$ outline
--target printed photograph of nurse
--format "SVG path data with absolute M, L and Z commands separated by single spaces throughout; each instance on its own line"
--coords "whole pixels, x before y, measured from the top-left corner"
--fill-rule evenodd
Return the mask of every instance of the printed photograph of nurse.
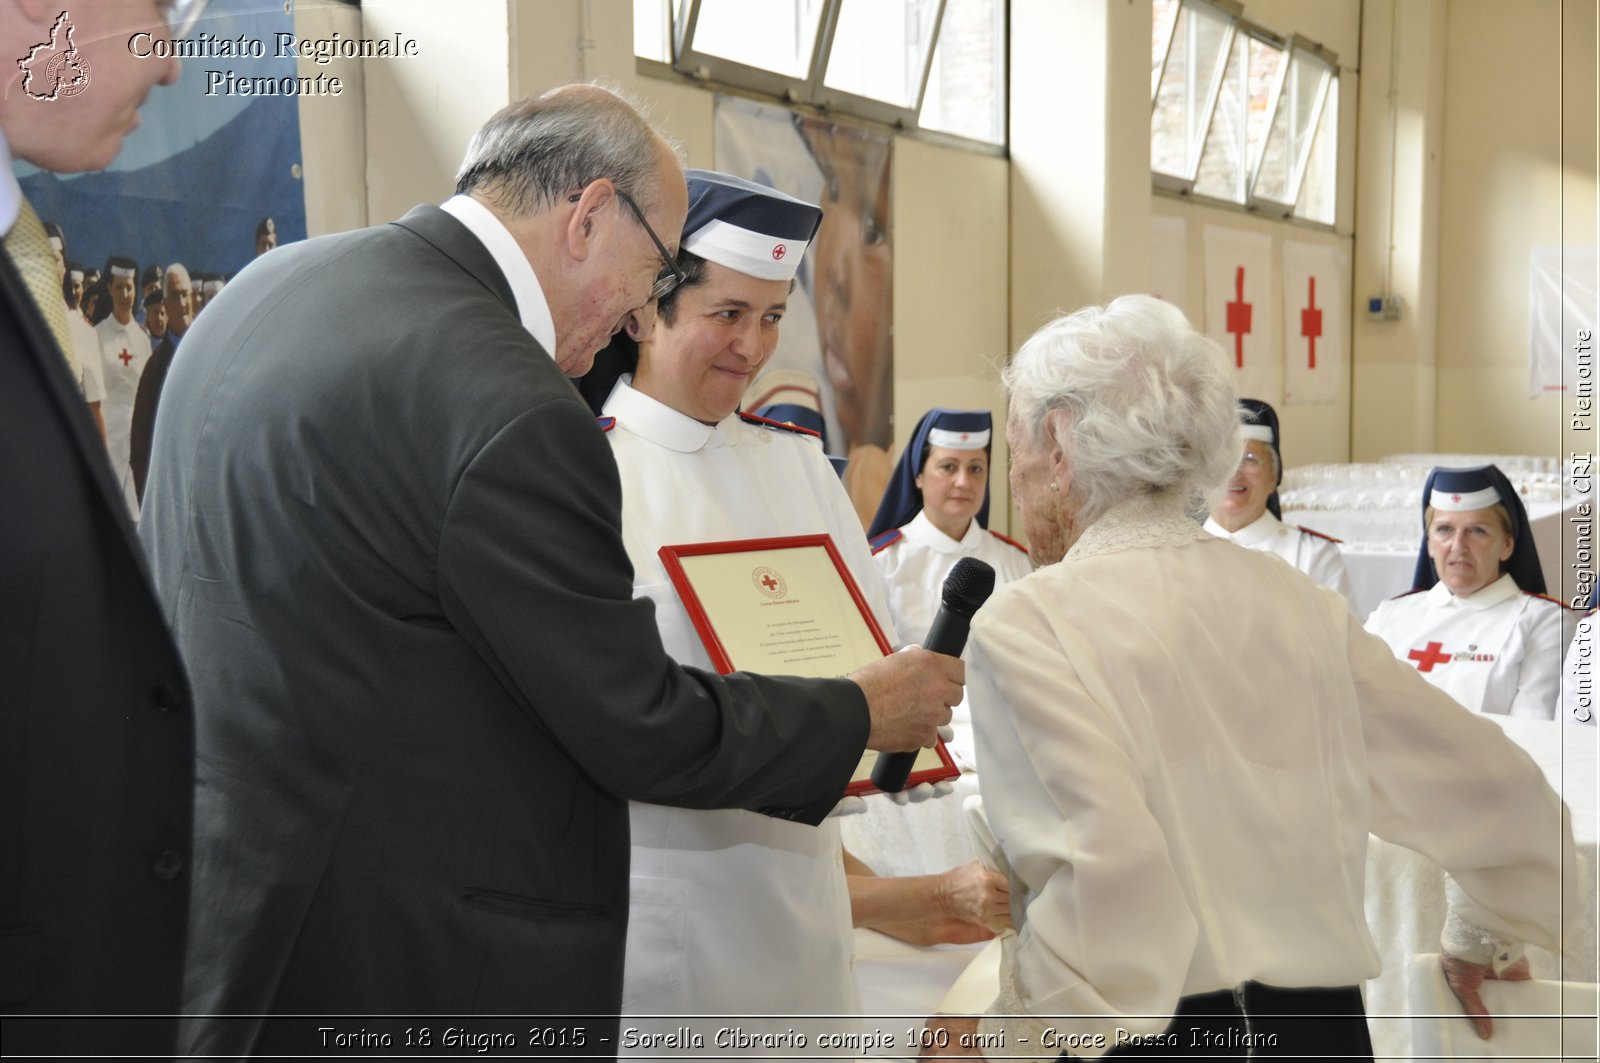
M 717 98 L 715 168 L 744 176 L 822 206 L 824 217 L 799 273 L 777 353 L 746 395 L 742 408 L 754 413 L 771 404 L 808 405 L 822 413 L 827 453 L 848 458 L 843 480 L 864 526 L 871 520 L 890 476 L 893 429 L 892 252 L 890 201 L 892 138 L 886 135 L 737 98 Z

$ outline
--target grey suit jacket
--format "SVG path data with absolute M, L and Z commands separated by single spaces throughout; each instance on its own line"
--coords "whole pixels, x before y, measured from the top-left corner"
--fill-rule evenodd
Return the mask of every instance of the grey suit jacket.
M 608 446 L 576 391 L 519 323 L 509 286 L 485 249 L 459 222 L 435 208 L 418 208 L 398 223 L 282 247 L 252 263 L 197 320 L 174 357 L 159 410 L 141 528 L 162 602 L 191 667 L 197 711 L 196 873 L 186 1010 L 201 1013 L 280 1013 L 417 1015 L 617 1013 L 627 913 L 628 798 L 695 807 L 741 806 L 817 823 L 843 791 L 869 730 L 864 700 L 852 682 L 712 676 L 676 667 L 661 650 L 650 603 L 631 598 L 631 571 L 620 537 L 620 491 Z M 184 1046 L 197 1053 L 317 1046 L 316 1020 L 193 1021 Z M 615 1019 L 590 1021 L 583 1051 L 614 1054 Z

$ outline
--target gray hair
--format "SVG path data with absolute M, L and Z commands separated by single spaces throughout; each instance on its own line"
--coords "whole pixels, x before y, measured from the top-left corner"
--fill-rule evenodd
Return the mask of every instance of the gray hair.
M 1078 524 L 1086 527 L 1116 503 L 1138 494 L 1172 493 L 1190 504 L 1196 494 L 1217 491 L 1238 464 L 1240 418 L 1232 385 L 1222 367 L 1225 355 L 1217 344 L 1195 330 L 1176 307 L 1146 295 L 1120 297 L 1104 307 L 1089 307 L 1051 321 L 1027 340 L 1002 375 L 1014 422 L 1036 444 L 1052 438 L 1070 459 Z
M 513 217 L 525 216 L 556 204 L 562 197 L 604 176 L 648 211 L 655 201 L 655 182 L 663 143 L 677 155 L 678 148 L 650 125 L 638 110 L 615 91 L 596 85 L 568 85 L 509 104 L 493 116 L 474 134 L 457 174 L 456 193 L 478 192 Z

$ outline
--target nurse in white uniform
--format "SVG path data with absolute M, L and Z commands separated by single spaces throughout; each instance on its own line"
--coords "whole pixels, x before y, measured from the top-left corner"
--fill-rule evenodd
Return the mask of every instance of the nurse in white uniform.
M 1276 554 L 1323 586 L 1349 597 L 1348 576 L 1338 546 L 1339 540 L 1307 528 L 1283 524 L 1277 489 L 1283 479 L 1279 422 L 1273 407 L 1259 400 L 1240 399 L 1244 447 L 1240 465 L 1204 526 L 1213 534 L 1250 549 Z
M 881 623 L 887 625 L 887 609 L 855 512 L 813 435 L 736 413 L 745 390 L 772 354 L 795 270 L 820 219 L 820 208 L 733 177 L 690 170 L 688 214 L 678 261 L 688 277 L 661 302 L 654 330 L 640 342 L 637 371 L 619 380 L 602 410 L 622 483 L 624 541 L 635 570 L 635 595 L 653 598 L 664 644 L 676 661 L 710 670 L 712 664 L 656 553 L 662 545 L 829 533 Z M 816 828 L 743 810 L 694 810 L 632 803 L 631 899 L 622 1012 L 635 1016 L 848 1014 L 860 1010 L 851 970 L 851 916 L 836 818 Z M 738 1020 L 745 1034 L 780 1034 L 796 1022 L 788 1018 Z M 740 1052 L 794 1054 L 793 1047 L 757 1043 Z M 661 1046 L 642 1046 L 643 1054 L 660 1054 Z
M 1475 712 L 1553 720 L 1557 710 L 1562 662 L 1578 619 L 1578 612 L 1545 595 L 1545 583 L 1522 503 L 1502 472 L 1494 464 L 1470 469 L 1434 469 L 1424 487 L 1424 537 L 1411 592 L 1378 605 L 1365 627 L 1386 641 L 1398 659 L 1411 662 L 1423 677 Z
M 957 561 L 969 555 L 981 559 L 996 570 L 996 587 L 1033 571 L 1024 546 L 987 528 L 989 461 L 993 422 L 988 410 L 963 411 L 936 408 L 923 415 L 902 454 L 869 531 L 876 563 L 888 588 L 891 613 L 903 638 L 920 644 L 927 632 L 939 607 L 942 584 Z

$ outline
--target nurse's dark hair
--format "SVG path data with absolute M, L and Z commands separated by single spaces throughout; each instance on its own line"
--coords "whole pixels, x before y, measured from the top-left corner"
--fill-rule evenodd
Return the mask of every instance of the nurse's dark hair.
M 658 317 L 669 327 L 676 323 L 677 298 L 680 294 L 705 282 L 707 260 L 694 253 L 680 248 L 676 258 L 676 263 L 683 272 L 684 280 L 656 304 Z M 793 291 L 794 281 L 789 282 L 789 291 Z

